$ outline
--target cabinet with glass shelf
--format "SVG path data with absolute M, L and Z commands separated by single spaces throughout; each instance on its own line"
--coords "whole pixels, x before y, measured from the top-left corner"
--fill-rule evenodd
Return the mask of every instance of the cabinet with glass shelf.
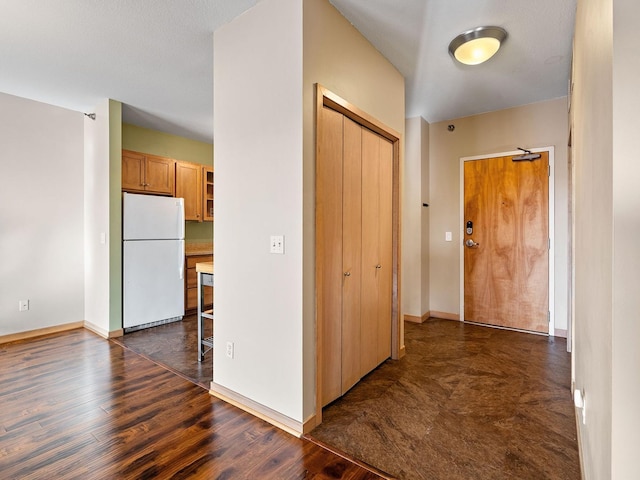
M 203 167 L 203 193 L 204 197 L 203 202 L 203 221 L 213 221 L 214 213 L 214 171 L 212 167 Z

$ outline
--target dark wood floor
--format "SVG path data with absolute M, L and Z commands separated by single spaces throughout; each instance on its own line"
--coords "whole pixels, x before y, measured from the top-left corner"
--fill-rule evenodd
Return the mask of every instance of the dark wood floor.
M 580 473 L 575 418 L 570 389 L 570 355 L 566 351 L 565 339 L 507 331 L 444 320 L 432 319 L 421 325 L 405 324 L 406 357 L 399 361 L 388 361 L 366 377 L 343 397 L 324 409 L 323 422 L 309 436 L 400 478 L 437 480 L 498 479 L 580 479 Z
M 81 329 L 22 342 L 0 345 L 0 479 L 163 479 L 167 478 L 268 479 L 372 479 L 378 476 L 304 439 L 298 439 L 209 395 L 206 390 L 126 348 Z

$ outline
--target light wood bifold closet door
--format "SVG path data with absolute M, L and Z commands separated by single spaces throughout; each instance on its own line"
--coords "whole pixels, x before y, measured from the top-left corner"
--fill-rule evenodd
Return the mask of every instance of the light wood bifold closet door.
M 322 316 L 322 404 L 326 405 L 345 393 L 363 377 L 391 355 L 392 261 L 392 215 L 393 147 L 391 142 L 330 108 L 323 107 L 318 127 L 317 206 L 318 251 L 320 258 L 321 279 L 318 285 Z

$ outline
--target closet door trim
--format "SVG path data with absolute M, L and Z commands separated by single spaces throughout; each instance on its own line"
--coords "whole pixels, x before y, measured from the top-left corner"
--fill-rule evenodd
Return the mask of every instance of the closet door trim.
M 401 134 L 319 84 L 316 84 L 316 136 L 323 107 L 328 107 L 342 114 L 357 123 L 377 133 L 391 142 L 393 147 L 392 223 L 392 296 L 391 359 L 400 359 L 404 354 L 404 347 L 403 334 L 400 321 L 400 281 L 401 277 L 400 266 L 401 253 L 400 244 L 401 220 L 400 209 L 400 156 Z M 323 357 L 331 353 L 323 351 L 322 326 L 323 317 L 322 306 L 322 284 L 323 274 L 321 266 L 323 261 L 322 231 L 318 224 L 322 222 L 317 208 L 318 198 L 318 192 L 316 192 L 316 412 L 315 425 L 320 424 L 322 417 L 322 405 Z M 316 159 L 318 155 L 318 143 L 316 138 Z M 316 177 L 319 167 L 316 161 Z

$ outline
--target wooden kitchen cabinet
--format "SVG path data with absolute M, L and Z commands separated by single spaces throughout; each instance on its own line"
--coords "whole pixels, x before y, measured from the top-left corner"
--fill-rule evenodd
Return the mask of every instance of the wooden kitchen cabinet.
M 202 207 L 203 198 L 202 191 L 202 165 L 188 162 L 176 161 L 176 177 L 175 196 L 179 198 L 184 198 L 185 220 L 203 222 Z
M 213 221 L 214 213 L 214 171 L 212 167 L 203 167 L 202 171 L 203 175 L 203 221 Z
M 213 261 L 213 255 L 192 255 L 186 257 L 186 264 L 185 295 L 185 313 L 193 313 L 197 308 L 198 297 L 197 296 L 197 275 L 195 267 L 196 263 Z M 211 308 L 213 304 L 213 287 L 204 287 L 205 303 L 204 307 L 207 309 Z
M 122 150 L 122 191 L 141 193 L 149 193 L 173 196 L 175 191 L 175 160 L 168 158 L 126 150 Z

